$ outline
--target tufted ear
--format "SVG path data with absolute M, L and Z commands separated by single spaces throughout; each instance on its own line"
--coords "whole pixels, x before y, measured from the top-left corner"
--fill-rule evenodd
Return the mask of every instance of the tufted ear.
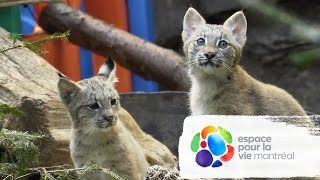
M 64 77 L 60 77 L 60 78 L 57 85 L 61 100 L 66 104 L 69 104 L 72 99 L 81 89 L 81 87 L 75 82 Z
M 204 18 L 193 8 L 190 7 L 187 11 L 184 17 L 183 23 L 183 27 L 182 36 L 183 42 L 186 42 L 194 32 L 195 30 L 201 26 L 206 24 L 206 22 Z
M 104 64 L 101 66 L 97 75 L 102 76 L 103 76 L 107 77 L 108 81 L 112 82 L 110 83 L 114 83 L 118 82 L 117 78 L 116 77 L 116 67 L 115 63 L 111 57 L 109 56 L 108 60 L 106 60 Z
M 244 13 L 241 11 L 239 11 L 235 13 L 224 22 L 223 26 L 231 32 L 234 38 L 241 47 L 243 47 L 246 41 L 247 22 Z

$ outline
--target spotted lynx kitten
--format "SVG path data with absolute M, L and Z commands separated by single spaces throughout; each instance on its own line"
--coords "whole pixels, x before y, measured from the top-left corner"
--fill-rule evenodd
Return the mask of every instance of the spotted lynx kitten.
M 297 115 L 304 116 L 306 113 L 297 101 L 289 94 L 284 90 L 272 85 L 263 83 L 253 78 L 243 69 L 239 66 L 242 50 L 246 41 L 247 22 L 244 14 L 240 11 L 235 13 L 225 21 L 223 25 L 207 24 L 204 18 L 193 8 L 189 8 L 184 17 L 183 26 L 182 37 L 184 44 L 184 50 L 189 67 L 189 73 L 192 83 L 190 94 L 190 103 L 192 115 L 216 114 L 219 115 Z
M 108 62 L 101 67 L 98 76 L 78 82 L 74 82 L 64 77 L 59 78 L 58 87 L 61 99 L 67 109 L 72 120 L 70 147 L 70 151 L 72 159 L 76 168 L 83 167 L 86 162 L 93 161 L 102 167 L 110 169 L 123 178 L 137 180 L 143 179 L 149 166 L 156 164 L 169 167 L 175 167 L 176 163 L 175 158 L 168 148 L 153 138 L 142 131 L 134 120 L 120 105 L 119 96 L 113 85 L 117 80 L 115 76 L 115 64 L 110 58 Z M 102 173 L 97 173 L 83 178 L 86 179 L 108 179 L 108 176 Z

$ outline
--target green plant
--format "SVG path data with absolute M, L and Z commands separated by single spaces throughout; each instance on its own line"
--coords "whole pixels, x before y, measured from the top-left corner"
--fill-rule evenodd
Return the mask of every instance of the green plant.
M 20 175 L 28 172 L 30 165 L 33 166 L 38 163 L 40 154 L 38 148 L 34 145 L 34 141 L 35 141 L 43 137 L 43 136 L 36 134 L 30 134 L 26 132 L 11 131 L 6 129 L 1 129 L 0 134 L 0 149 L 1 153 L 0 162 L 0 177 L 4 178 L 9 176 L 16 177 Z
M 12 107 L 6 104 L 0 104 L 0 123 L 4 121 L 3 120 L 9 116 L 21 117 L 24 116 L 24 113 L 20 110 L 14 107 Z
M 10 33 L 8 38 L 11 40 L 12 40 L 12 46 L 7 48 L 1 49 L 0 48 L 0 53 L 3 53 L 10 50 L 21 47 L 25 47 L 36 53 L 40 55 L 43 54 L 47 53 L 47 51 L 41 49 L 40 46 L 54 40 L 61 39 L 65 39 L 67 40 L 70 34 L 70 31 L 67 31 L 63 33 L 55 33 L 45 38 L 41 39 L 31 42 L 18 41 L 19 37 L 21 36 L 20 34 Z
M 7 129 L 1 128 L 0 131 L 0 178 L 6 178 L 11 177 L 13 178 L 28 171 L 30 165 L 33 165 L 37 163 L 39 159 L 39 149 L 35 146 L 33 142 L 43 137 L 42 135 L 34 134 L 30 134 L 26 132 L 11 131 Z M 0 123 L 2 124 L 6 118 L 10 117 L 8 116 L 21 117 L 25 115 L 20 109 L 4 104 L 0 104 Z

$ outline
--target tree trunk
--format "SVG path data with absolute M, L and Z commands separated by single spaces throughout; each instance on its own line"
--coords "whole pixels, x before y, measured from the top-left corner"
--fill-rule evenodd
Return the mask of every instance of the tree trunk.
M 52 3 L 45 9 L 43 11 L 40 17 L 40 26 L 45 29 L 48 33 L 71 31 L 70 40 L 73 43 L 91 50 L 101 55 L 106 56 L 110 55 L 114 57 L 116 62 L 148 80 L 153 80 L 158 82 L 171 90 L 187 90 L 190 84 L 184 64 L 183 57 L 171 50 L 165 49 L 143 40 L 122 30 L 116 28 L 90 16 L 85 14 L 78 10 L 61 3 Z
M 36 54 L 28 49 L 26 48 L 16 48 L 0 53 L 0 104 L 9 104 L 18 106 L 25 112 L 26 116 L 18 119 L 9 119 L 5 128 L 40 133 L 46 135 L 46 138 L 39 143 L 39 148 L 41 152 L 41 162 L 46 165 L 57 165 L 61 162 L 71 162 L 68 151 L 68 139 L 66 140 L 61 134 L 67 134 L 68 132 L 62 129 L 66 127 L 70 127 L 70 121 L 66 111 L 58 96 L 58 91 L 56 86 L 58 79 L 57 70 Z M 8 39 L 9 35 L 6 31 L 0 28 L 0 49 L 5 49 L 12 46 L 12 41 Z

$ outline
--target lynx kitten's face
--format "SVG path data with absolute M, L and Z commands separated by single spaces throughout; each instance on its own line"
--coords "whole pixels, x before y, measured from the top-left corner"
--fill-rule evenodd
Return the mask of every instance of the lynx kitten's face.
M 119 96 L 117 92 L 114 87 L 114 83 L 116 82 L 114 65 L 113 61 L 110 59 L 108 60 L 113 62 L 104 65 L 100 68 L 99 75 L 89 79 L 83 80 L 79 82 L 73 82 L 73 81 L 63 77 L 60 78 L 58 85 L 59 92 L 61 99 L 68 110 L 71 117 L 73 121 L 73 125 L 79 129 L 82 129 L 86 131 L 92 131 L 96 130 L 105 131 L 111 127 L 116 124 L 118 117 L 118 111 L 120 107 Z
M 78 111 L 76 114 L 77 118 L 81 124 L 95 127 L 101 130 L 109 127 L 115 124 L 117 120 L 119 105 L 119 96 L 112 84 L 108 83 L 104 77 L 98 76 L 81 82 L 78 84 L 82 87 L 82 91 L 79 92 L 77 101 L 75 104 Z
M 233 15 L 222 25 L 207 24 L 202 16 L 193 8 L 189 8 L 184 18 L 184 25 L 182 35 L 184 43 L 184 48 L 191 74 L 199 70 L 207 74 L 221 74 L 230 72 L 237 62 L 241 53 L 242 47 L 244 46 L 246 38 L 246 26 L 247 28 L 246 20 L 242 12 L 238 12 Z

